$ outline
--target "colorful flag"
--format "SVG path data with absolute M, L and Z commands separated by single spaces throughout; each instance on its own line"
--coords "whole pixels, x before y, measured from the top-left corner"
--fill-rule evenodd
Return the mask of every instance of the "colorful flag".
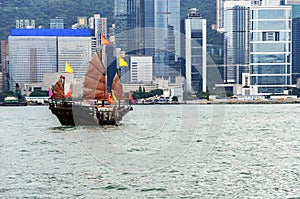
M 70 88 L 66 95 L 66 97 L 68 97 L 72 98 L 72 89 Z
M 111 90 L 112 94 L 113 101 L 116 103 L 117 103 L 117 99 L 114 93 L 114 90 Z
M 129 99 L 132 104 L 135 104 L 136 103 L 132 96 L 132 94 L 130 90 L 129 92 Z
M 114 103 L 112 99 L 111 98 L 111 97 L 108 92 L 106 92 L 108 103 L 110 104 Z
M 128 63 L 121 57 L 119 59 L 119 63 L 120 67 L 128 67 Z
M 49 86 L 48 89 L 48 95 L 50 98 L 53 94 L 52 90 L 52 86 Z
M 114 44 L 108 40 L 103 34 L 101 37 L 101 44 L 103 45 Z
M 67 61 L 65 67 L 65 72 L 69 73 L 73 73 L 73 69 Z

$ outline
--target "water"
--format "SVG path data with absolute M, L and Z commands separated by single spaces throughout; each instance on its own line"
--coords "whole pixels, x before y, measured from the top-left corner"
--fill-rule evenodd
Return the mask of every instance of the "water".
M 118 127 L 61 127 L 55 116 L 51 114 L 47 107 L 42 106 L 16 107 L 0 107 L 0 113 L 1 126 L 0 133 L 0 159 L 1 165 L 0 180 L 0 198 L 293 198 L 300 197 L 300 138 L 299 134 L 300 124 L 299 119 L 300 105 L 205 105 L 135 106 L 134 111 L 129 113 Z

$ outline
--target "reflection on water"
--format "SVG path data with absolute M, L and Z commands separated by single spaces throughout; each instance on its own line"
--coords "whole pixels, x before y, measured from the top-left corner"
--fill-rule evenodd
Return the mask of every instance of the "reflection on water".
M 300 124 L 298 120 L 300 109 L 300 105 L 238 105 L 216 106 L 204 105 L 198 106 L 187 105 L 183 106 L 136 106 L 123 120 L 120 126 L 62 127 L 54 115 L 45 107 L 6 107 L 0 108 L 0 154 L 1 168 L 0 198 L 144 198 L 148 197 L 159 198 L 236 198 L 287 198 L 300 197 L 299 181 L 300 177 L 300 143 L 299 132 Z

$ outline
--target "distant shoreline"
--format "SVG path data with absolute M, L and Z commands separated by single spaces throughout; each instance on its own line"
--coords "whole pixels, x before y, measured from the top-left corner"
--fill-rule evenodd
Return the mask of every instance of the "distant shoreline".
M 266 100 L 234 100 L 230 99 L 226 100 L 227 99 L 221 100 L 207 100 L 189 101 L 172 103 L 137 103 L 133 105 L 206 105 L 225 104 L 300 104 L 300 98 L 298 99 L 299 98 L 295 99 L 291 99 L 281 100 L 276 99 Z

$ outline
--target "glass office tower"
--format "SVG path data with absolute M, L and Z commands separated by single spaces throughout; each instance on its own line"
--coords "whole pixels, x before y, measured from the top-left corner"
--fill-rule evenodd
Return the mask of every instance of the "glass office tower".
M 286 4 L 292 6 L 292 83 L 294 86 L 297 82 L 297 79 L 300 78 L 300 55 L 299 57 L 300 51 L 300 1 L 291 0 L 287 0 Z
M 242 84 L 242 73 L 249 72 L 249 19 L 250 1 L 229 1 L 224 3 L 224 17 L 225 15 L 224 24 L 224 65 L 225 63 L 224 78 L 226 83 L 237 84 Z
M 252 94 L 263 94 L 284 93 L 291 85 L 291 77 L 292 70 L 291 62 L 292 64 L 291 56 L 292 50 L 291 46 L 292 38 L 292 27 L 291 6 L 255 6 L 251 7 L 250 16 L 250 85 Z
M 169 73 L 170 65 L 176 60 L 180 57 L 180 0 L 154 0 L 154 9 L 152 13 L 154 22 L 153 21 L 154 33 L 154 77 L 165 77 L 165 78 L 169 77 Z M 145 37 L 145 41 L 149 38 Z M 145 6 L 145 10 L 147 9 Z

